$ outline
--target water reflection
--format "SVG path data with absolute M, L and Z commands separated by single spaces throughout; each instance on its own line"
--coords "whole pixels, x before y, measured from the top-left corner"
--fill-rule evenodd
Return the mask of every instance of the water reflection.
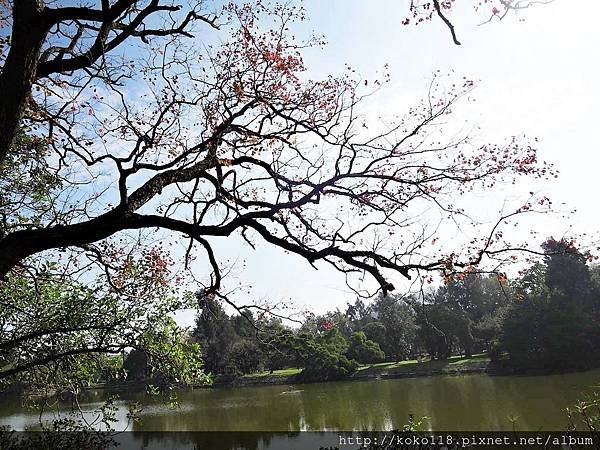
M 291 432 L 303 430 L 377 430 L 401 428 L 407 421 L 409 414 L 419 417 L 427 416 L 426 428 L 436 430 L 509 430 L 513 427 L 508 417 L 518 416 L 517 427 L 521 430 L 548 430 L 565 428 L 566 422 L 564 408 L 572 404 L 600 383 L 600 370 L 581 373 L 534 377 L 491 377 L 478 375 L 454 377 L 438 377 L 392 380 L 319 383 L 294 386 L 289 385 L 234 389 L 202 389 L 180 392 L 180 408 L 169 411 L 159 398 L 150 398 L 143 394 L 122 393 L 117 428 L 127 425 L 125 400 L 135 400 L 143 406 L 142 421 L 133 425 L 133 431 L 266 431 Z M 19 429 L 38 421 L 38 411 L 24 410 L 17 401 L 0 405 L 0 424 L 8 424 Z M 91 393 L 82 406 L 91 410 L 100 405 L 103 393 Z M 44 419 L 53 419 L 48 414 Z

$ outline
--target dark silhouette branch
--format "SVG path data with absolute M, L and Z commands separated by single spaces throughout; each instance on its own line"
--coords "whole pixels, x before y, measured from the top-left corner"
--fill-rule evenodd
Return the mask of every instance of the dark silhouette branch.
M 449 28 L 454 44 L 459 45 L 461 45 L 457 38 L 454 26 L 450 21 L 443 13 L 440 6 L 439 0 L 433 0 L 433 4 L 437 14 L 447 26 Z

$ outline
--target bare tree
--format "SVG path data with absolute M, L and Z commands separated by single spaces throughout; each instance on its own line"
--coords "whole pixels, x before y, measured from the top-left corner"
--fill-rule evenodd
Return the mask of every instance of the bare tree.
M 2 0 L 0 4 L 0 28 L 10 22 L 11 35 L 9 39 L 0 36 L 0 60 L 3 64 L 0 74 L 0 91 L 4 93 L 0 105 L 0 163 L 4 160 L 17 134 L 24 113 L 28 107 L 32 88 L 40 80 L 62 75 L 56 79 L 65 82 L 64 76 L 84 71 L 89 77 L 107 77 L 114 81 L 125 75 L 123 65 L 110 58 L 134 39 L 146 45 L 152 37 L 180 36 L 191 37 L 196 33 L 195 24 L 199 22 L 213 28 L 218 28 L 216 15 L 205 11 L 205 0 L 187 0 L 185 8 L 171 0 L 107 0 L 82 2 L 78 5 L 61 6 L 61 1 L 27 0 L 18 1 Z M 445 14 L 452 9 L 454 0 L 411 0 L 409 10 L 414 24 L 429 20 L 436 14 L 449 28 L 454 43 L 459 45 L 454 26 Z M 482 2 L 474 2 L 476 8 L 489 7 L 491 12 L 488 22 L 495 18 L 502 20 L 509 12 L 525 9 L 532 5 L 549 3 L 553 0 L 486 0 Z M 408 24 L 412 19 L 406 18 L 403 23 Z
M 191 35 L 187 30 L 192 27 L 194 22 L 201 21 L 215 27 L 214 17 L 200 13 L 201 2 L 193 3 L 185 16 L 180 18 L 175 15 L 181 8 L 171 1 L 153 0 L 143 2 L 134 0 L 101 1 L 97 8 L 88 6 L 83 3 L 79 6 L 54 6 L 55 1 L 47 2 L 40 0 L 21 0 L 12 2 L 5 1 L 0 7 L 12 10 L 10 47 L 0 74 L 0 90 L 4 93 L 0 106 L 0 121 L 2 128 L 0 135 L 0 162 L 5 158 L 13 141 L 28 103 L 32 87 L 38 80 L 81 70 L 91 76 L 100 76 L 119 69 L 111 64 L 108 56 L 117 50 L 125 41 L 136 38 L 146 43 L 151 36 Z M 59 76 L 55 81 L 65 79 Z
M 550 167 L 537 161 L 534 143 L 512 138 L 501 144 L 481 144 L 453 132 L 444 140 L 443 128 L 456 103 L 473 89 L 473 82 L 465 78 L 447 88 L 435 78 L 424 101 L 402 117 L 383 126 L 361 114 L 361 103 L 387 80 L 385 74 L 378 80 L 353 79 L 351 72 L 317 81 L 305 79 L 302 49 L 322 42 L 314 37 L 300 43 L 288 30 L 304 14 L 302 9 L 289 5 L 270 8 L 260 3 L 227 6 L 221 14 L 225 42 L 200 33 L 198 39 L 181 39 L 191 33 L 186 27 L 197 20 L 216 27 L 216 18 L 192 10 L 179 16 L 175 6 L 152 0 L 143 8 L 140 1 L 103 2 L 100 10 L 87 7 L 48 7 L 28 0 L 15 5 L 13 42 L 2 72 L 3 84 L 36 86 L 31 95 L 25 86 L 15 102 L 3 100 L 3 114 L 19 119 L 2 136 L 19 131 L 12 140 L 11 164 L 4 164 L 1 181 L 8 190 L 1 205 L 0 276 L 26 266 L 31 257 L 48 251 L 70 249 L 101 261 L 112 238 L 130 230 L 166 230 L 189 238 L 188 259 L 198 247 L 204 251 L 213 273 L 206 292 L 218 292 L 223 272 L 210 242 L 211 237 L 239 234 L 251 245 L 258 239 L 305 258 L 311 265 L 323 260 L 346 274 L 367 273 L 376 279 L 384 293 L 394 288 L 386 272 L 410 278 L 412 272 L 471 270 L 485 260 L 501 258 L 526 247 L 505 241 L 500 230 L 510 219 L 533 210 L 534 201 L 501 215 L 489 233 L 474 235 L 469 248 L 447 253 L 424 251 L 437 236 L 424 220 L 423 210 L 436 211 L 440 221 L 473 226 L 477 221 L 454 203 L 457 197 L 471 190 L 486 189 L 519 176 L 544 177 L 553 175 Z M 22 13 L 45 19 L 36 37 L 17 44 L 18 28 L 32 19 L 20 19 Z M 31 163 L 40 169 L 29 176 L 38 180 L 43 173 L 46 191 L 41 194 L 19 183 Z M 150 17 L 154 12 L 166 13 L 165 24 L 155 27 Z M 85 33 L 96 33 L 91 47 L 83 51 Z M 139 38 L 144 45 L 124 46 L 127 38 Z M 263 30 L 264 16 L 277 23 L 272 29 Z M 17 55 L 30 62 L 27 69 L 17 67 Z M 121 55 L 108 54 L 122 44 Z M 12 113 L 8 103 L 20 104 Z
M 448 16 L 455 4 L 455 0 L 411 0 L 409 10 L 411 15 L 403 20 L 403 25 L 408 25 L 412 23 L 417 25 L 431 20 L 435 17 L 441 20 L 447 27 L 450 32 L 453 43 L 457 45 L 462 45 L 458 39 L 455 26 Z M 493 20 L 503 20 L 510 12 L 518 12 L 529 8 L 534 5 L 549 4 L 555 0 L 483 0 L 474 2 L 474 8 L 486 17 L 482 24 L 491 22 Z

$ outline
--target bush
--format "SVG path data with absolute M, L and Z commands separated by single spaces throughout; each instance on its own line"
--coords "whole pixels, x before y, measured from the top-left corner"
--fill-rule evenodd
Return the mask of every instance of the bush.
M 357 332 L 352 335 L 349 349 L 347 353 L 348 358 L 353 359 L 363 364 L 370 364 L 380 362 L 386 358 L 378 343 L 368 339 L 364 332 Z

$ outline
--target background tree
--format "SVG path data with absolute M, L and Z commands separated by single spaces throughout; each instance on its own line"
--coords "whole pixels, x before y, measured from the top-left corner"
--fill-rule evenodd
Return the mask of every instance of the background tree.
M 423 306 L 420 312 L 417 316 L 418 330 L 418 335 L 420 340 L 432 359 L 446 359 L 454 353 L 456 348 L 465 352 L 465 356 L 471 356 L 472 352 L 472 347 L 471 320 L 462 312 L 454 311 L 444 304 L 429 304 Z
M 366 305 L 362 298 L 357 298 L 353 304 L 349 303 L 348 302 L 345 314 L 348 319 L 352 324 L 352 328 L 356 330 L 360 330 L 364 328 L 368 323 L 372 321 L 372 309 L 370 305 Z
M 202 355 L 207 371 L 214 373 L 224 373 L 226 368 L 230 365 L 232 347 L 238 337 L 235 331 L 231 320 L 217 299 L 209 296 L 203 296 L 199 302 L 201 311 L 197 317 L 194 335 L 195 340 L 199 343 L 202 353 Z
M 297 359 L 303 369 L 300 375 L 301 378 L 307 380 L 329 380 L 342 378 L 356 371 L 358 364 L 356 361 L 348 359 L 346 353 L 349 347 L 349 343 L 336 327 L 327 327 L 318 334 L 307 333 L 301 332 L 296 335 L 294 346 L 298 355 Z
M 280 320 L 272 320 L 261 328 L 264 330 L 264 338 L 261 342 L 261 349 L 265 357 L 265 368 L 272 372 L 279 369 L 294 367 L 303 367 L 304 361 L 300 352 L 299 342 L 296 338 L 295 332 L 282 324 Z
M 467 273 L 446 279 L 444 284 L 436 293 L 432 301 L 436 304 L 443 305 L 454 314 L 454 325 L 452 333 L 457 337 L 462 336 L 459 340 L 461 346 L 467 354 L 471 354 L 473 350 L 489 350 L 491 345 L 500 339 L 501 330 L 507 306 L 511 300 L 510 286 L 502 276 L 491 274 Z
M 592 283 L 587 262 L 588 256 L 579 252 L 573 241 L 551 239 L 542 245 L 556 254 L 547 257 L 544 266 L 534 266 L 517 292 L 517 301 L 513 303 L 504 324 L 504 344 L 512 360 L 518 365 L 526 367 L 557 368 L 587 367 L 596 365 L 600 359 L 597 348 L 600 343 L 600 334 L 598 330 L 598 306 L 600 302 L 600 291 Z M 537 286 L 533 283 L 544 283 Z
M 399 361 L 405 359 L 414 354 L 415 349 L 414 344 L 417 328 L 415 321 L 415 315 L 413 309 L 399 297 L 391 295 L 377 297 L 371 306 L 372 315 L 385 329 L 385 337 L 383 343 L 380 343 L 382 349 L 387 356 L 392 360 Z M 371 332 L 374 330 L 369 328 Z
M 583 301 L 589 300 L 594 293 L 589 269 L 587 263 L 589 256 L 580 252 L 575 246 L 575 241 L 557 240 L 550 237 L 542 246 L 548 256 L 545 257 L 545 284 L 551 290 L 557 290 Z
M 534 264 L 509 281 L 506 276 L 468 272 L 446 278 L 441 286 L 424 288 L 420 295 L 411 294 L 404 297 L 380 296 L 367 303 L 360 298 L 354 303 L 348 303 L 345 314 L 337 310 L 318 315 L 308 314 L 299 329 L 286 326 L 280 320 L 254 319 L 249 311 L 242 315 L 227 316 L 219 305 L 217 315 L 233 325 L 235 333 L 228 333 L 230 340 L 222 347 L 236 349 L 223 356 L 222 372 L 232 374 L 250 373 L 266 369 L 302 368 L 302 378 L 314 380 L 342 378 L 356 370 L 359 364 L 372 364 L 383 360 L 396 361 L 415 358 L 424 348 L 432 359 L 444 359 L 458 355 L 469 357 L 478 352 L 487 352 L 494 362 L 508 364 L 517 371 L 597 366 L 599 360 L 596 348 L 600 342 L 597 329 L 600 286 L 596 276 L 597 266 L 587 269 L 587 259 L 594 259 L 580 253 L 572 242 L 549 240 L 544 243 L 548 257 Z M 383 353 L 382 348 L 390 348 L 391 356 Z M 564 278 L 564 272 L 572 274 Z
M 352 335 L 349 348 L 347 352 L 347 357 L 356 361 L 362 364 L 369 364 L 381 362 L 385 359 L 385 355 L 376 342 L 369 340 L 364 332 L 357 332 Z
M 259 345 L 255 340 L 247 339 L 240 339 L 233 344 L 230 350 L 229 365 L 226 371 L 229 373 L 244 374 L 249 374 L 258 372 L 262 368 L 263 360 L 263 356 Z
M 150 368 L 148 355 L 143 351 L 134 349 L 128 354 L 123 363 L 123 368 L 127 374 L 127 378 L 129 379 L 146 380 L 150 374 Z
M 373 321 L 366 324 L 362 329 L 367 338 L 377 343 L 380 347 L 385 345 L 386 341 L 386 327 L 381 322 L 377 321 Z

